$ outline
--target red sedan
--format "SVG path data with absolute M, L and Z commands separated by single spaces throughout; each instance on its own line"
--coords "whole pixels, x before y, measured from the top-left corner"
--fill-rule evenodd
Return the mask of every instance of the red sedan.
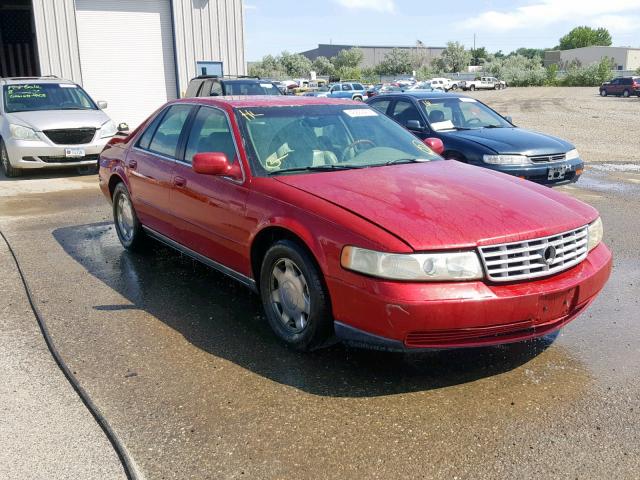
M 112 141 L 100 157 L 100 187 L 112 203 L 116 230 L 125 249 L 141 250 L 150 236 L 242 282 L 260 294 L 267 318 L 276 335 L 293 347 L 304 350 L 320 346 L 334 335 L 348 343 L 390 350 L 475 346 L 519 341 L 544 335 L 561 328 L 585 309 L 603 287 L 611 271 L 611 252 L 602 242 L 603 228 L 596 209 L 557 191 L 493 171 L 444 160 L 402 127 L 369 107 L 346 100 L 283 96 L 278 98 L 254 97 L 203 98 L 179 100 L 163 106 L 127 138 Z

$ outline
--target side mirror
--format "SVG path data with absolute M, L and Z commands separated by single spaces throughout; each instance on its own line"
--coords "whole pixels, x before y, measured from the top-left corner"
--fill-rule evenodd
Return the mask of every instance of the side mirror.
M 444 145 L 441 139 L 433 137 L 429 137 L 424 140 L 424 143 L 433 151 L 437 154 L 440 155 L 444 152 Z
M 510 123 L 513 124 L 513 120 L 511 116 L 505 116 L 504 119 Z
M 97 101 L 97 105 L 99 109 L 103 110 L 107 108 L 108 107 L 108 103 L 105 101 Z
M 225 153 L 219 152 L 202 152 L 194 155 L 192 161 L 192 169 L 197 173 L 207 175 L 222 176 L 239 177 L 241 176 L 241 172 L 237 162 L 233 164 L 230 163 Z
M 129 127 L 127 123 L 123 122 L 119 124 L 118 123 L 117 130 L 118 132 L 123 133 L 128 133 L 129 131 Z
M 422 131 L 423 127 L 419 120 L 408 120 L 406 123 L 406 128 L 410 130 L 417 131 Z

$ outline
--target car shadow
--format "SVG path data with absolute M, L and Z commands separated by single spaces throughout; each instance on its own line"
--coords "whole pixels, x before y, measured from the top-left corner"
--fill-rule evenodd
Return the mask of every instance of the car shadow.
M 178 332 L 193 345 L 212 355 L 223 358 L 264 377 L 317 395 L 344 397 L 378 396 L 435 389 L 469 382 L 507 372 L 528 362 L 553 343 L 555 335 L 528 342 L 484 348 L 458 349 L 406 354 L 382 352 L 351 348 L 338 344 L 309 353 L 300 353 L 287 348 L 274 337 L 264 317 L 258 296 L 234 281 L 158 243 L 153 242 L 148 253 L 136 254 L 124 251 L 117 239 L 111 222 L 65 227 L 53 231 L 54 237 L 64 250 L 89 273 L 126 298 L 131 304 L 115 305 L 92 305 L 93 309 L 103 312 L 137 309 L 144 310 Z
M 40 180 L 64 178 L 84 177 L 91 175 L 97 175 L 96 169 L 92 167 L 59 167 L 61 168 L 49 169 L 23 169 L 20 176 L 9 178 L 0 170 L 0 182 L 17 182 L 33 180 Z

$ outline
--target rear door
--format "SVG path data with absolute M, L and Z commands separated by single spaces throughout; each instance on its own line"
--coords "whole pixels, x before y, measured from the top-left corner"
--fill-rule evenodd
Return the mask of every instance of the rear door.
M 175 165 L 173 180 L 173 187 L 170 194 L 171 211 L 176 223 L 176 240 L 184 246 L 235 271 L 248 276 L 252 274 L 247 270 L 246 254 L 250 232 L 256 222 L 245 215 L 245 206 L 248 193 L 243 180 L 195 173 L 191 167 L 193 157 L 196 153 L 207 152 L 224 152 L 230 162 L 241 162 L 238 153 L 227 112 L 214 107 L 202 106 L 195 114 L 184 140 L 183 151 Z
M 127 155 L 126 164 L 127 175 L 130 183 L 130 191 L 133 203 L 141 222 L 146 226 L 168 236 L 172 236 L 174 230 L 172 218 L 169 207 L 169 195 L 177 149 L 180 137 L 189 115 L 193 108 L 191 105 L 177 104 L 164 109 L 147 127 Z

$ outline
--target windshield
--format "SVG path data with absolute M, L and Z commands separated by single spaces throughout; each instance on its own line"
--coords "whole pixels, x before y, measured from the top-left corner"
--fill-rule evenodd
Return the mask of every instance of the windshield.
M 94 110 L 98 108 L 87 94 L 81 88 L 74 84 L 36 83 L 29 83 L 27 84 L 21 84 L 5 85 L 3 88 L 4 106 L 6 113 L 10 113 L 30 111 L 59 110 Z
M 440 158 L 416 137 L 385 116 L 366 106 L 346 105 L 306 105 L 286 107 L 251 107 L 237 110 L 237 117 L 244 134 L 254 175 L 260 176 L 313 170 L 317 171 L 348 168 L 361 168 L 396 163 L 436 160 Z
M 280 90 L 270 82 L 242 81 L 234 81 L 232 82 L 225 82 L 225 95 L 281 95 Z
M 448 97 L 450 98 L 424 99 L 419 102 L 427 116 L 431 129 L 435 131 L 476 129 L 483 128 L 508 128 L 513 126 L 497 113 L 482 103 L 472 98 L 464 97 Z

